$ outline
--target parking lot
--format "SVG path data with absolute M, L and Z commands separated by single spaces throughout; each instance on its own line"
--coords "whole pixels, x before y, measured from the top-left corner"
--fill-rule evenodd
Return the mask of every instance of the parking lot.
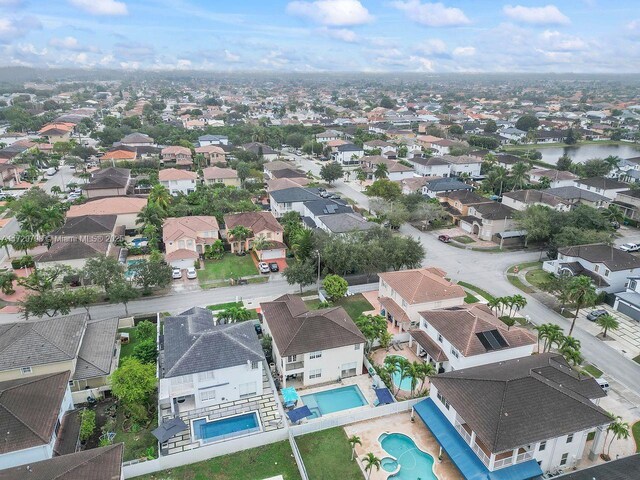
M 620 327 L 617 331 L 611 331 L 607 332 L 608 344 L 629 358 L 633 358 L 640 355 L 640 323 L 617 311 L 608 305 L 600 305 L 595 308 L 589 308 L 581 310 L 577 322 L 581 328 L 596 336 L 602 333 L 602 329 L 597 324 L 586 319 L 587 314 L 593 310 L 603 309 L 608 311 L 612 316 L 618 320 Z

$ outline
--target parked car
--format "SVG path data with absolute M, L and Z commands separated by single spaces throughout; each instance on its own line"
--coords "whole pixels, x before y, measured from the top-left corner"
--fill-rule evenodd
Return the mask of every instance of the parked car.
M 587 320 L 594 322 L 600 317 L 607 314 L 608 313 L 606 310 L 602 309 L 597 309 L 599 310 L 594 310 L 592 311 L 586 316 Z
M 626 243 L 624 244 L 619 246 L 618 248 L 623 251 L 628 252 L 632 252 L 639 251 L 640 249 L 640 245 L 638 244 L 630 243 Z
M 317 188 L 318 192 L 325 192 L 326 190 L 326 189 L 322 187 L 319 187 Z
M 259 320 L 255 319 L 257 320 L 254 320 L 254 328 L 257 335 L 262 335 L 263 331 Z
M 268 264 L 265 262 L 260 262 L 258 265 L 258 266 L 260 273 L 268 273 L 270 272 L 270 268 Z
M 190 279 L 196 279 L 197 277 L 197 272 L 195 268 L 193 267 L 191 267 L 187 269 L 186 274 L 187 278 Z
M 340 195 L 336 194 L 333 194 L 328 198 L 336 200 L 341 198 Z
M 609 389 L 610 391 L 610 386 L 607 380 L 603 378 L 597 378 L 596 380 L 599 385 L 605 393 L 608 393 Z
M 322 198 L 328 198 L 332 195 L 330 193 L 325 190 L 324 191 L 320 191 L 319 194 Z
M 46 170 L 46 174 L 47 176 L 51 176 L 55 175 L 57 171 L 56 168 L 52 167 L 51 167 Z
M 269 268 L 271 272 L 277 272 L 279 271 L 279 267 L 277 263 L 275 262 L 270 262 L 269 264 Z
M 173 268 L 172 273 L 172 278 L 175 279 L 180 279 L 182 276 L 182 272 L 180 268 Z
M 442 242 L 447 243 L 451 242 L 451 237 L 448 235 L 444 235 L 444 234 L 438 236 L 438 240 Z

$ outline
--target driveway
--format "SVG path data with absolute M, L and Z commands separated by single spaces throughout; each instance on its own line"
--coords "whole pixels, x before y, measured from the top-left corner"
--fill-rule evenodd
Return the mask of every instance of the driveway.
M 640 323 L 617 311 L 608 305 L 604 304 L 592 309 L 583 309 L 578 316 L 577 323 L 581 328 L 595 336 L 601 335 L 602 331 L 601 327 L 594 322 L 587 320 L 588 313 L 595 309 L 603 309 L 608 311 L 613 317 L 617 319 L 620 325 L 619 330 L 607 332 L 607 339 L 601 339 L 609 346 L 617 350 L 622 354 L 629 358 L 633 358 L 640 355 Z

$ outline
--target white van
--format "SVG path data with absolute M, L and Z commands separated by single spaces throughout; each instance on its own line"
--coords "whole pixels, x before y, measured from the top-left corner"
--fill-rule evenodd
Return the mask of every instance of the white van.
M 607 380 L 602 378 L 597 378 L 596 380 L 597 382 L 606 394 L 611 389 Z
M 55 174 L 57 170 L 55 169 L 57 168 L 51 167 L 46 170 L 46 174 L 47 176 L 51 176 L 55 175 Z

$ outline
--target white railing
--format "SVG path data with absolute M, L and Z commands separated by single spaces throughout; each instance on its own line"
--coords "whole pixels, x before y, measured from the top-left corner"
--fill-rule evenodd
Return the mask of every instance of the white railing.
M 288 371 L 296 370 L 305 368 L 304 367 L 304 361 L 297 361 L 299 362 L 294 362 L 285 364 L 285 370 Z
M 524 453 L 522 453 L 517 455 L 515 464 L 527 461 L 532 459 L 534 455 L 533 456 L 533 451 L 528 451 Z
M 511 456 L 506 458 L 494 461 L 494 469 L 498 469 L 503 467 L 512 465 L 513 463 L 513 456 Z
M 490 464 L 490 458 L 486 454 L 479 446 L 476 442 L 472 445 L 472 449 L 483 462 L 488 468 Z
M 470 444 L 471 446 L 471 436 L 462 426 L 462 425 L 456 422 L 455 428 L 460 434 L 469 446 Z

